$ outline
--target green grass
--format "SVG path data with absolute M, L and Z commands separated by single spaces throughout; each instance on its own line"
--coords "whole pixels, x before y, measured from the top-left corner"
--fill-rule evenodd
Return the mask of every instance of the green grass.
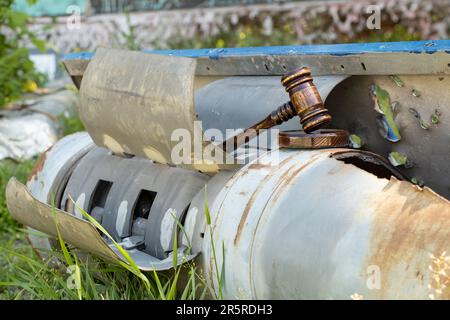
M 77 117 L 66 117 L 62 116 L 61 118 L 60 116 L 59 122 L 62 128 L 62 135 L 64 136 L 72 134 L 80 131 L 84 131 L 85 129 L 83 124 L 79 118 Z
M 6 160 L 0 161 L 0 242 L 2 239 L 2 235 L 8 234 L 14 231 L 17 226 L 18 228 L 18 223 L 12 219 L 8 212 L 6 205 L 5 192 L 5 188 L 7 183 L 12 176 L 14 176 L 24 184 L 35 162 L 35 159 L 22 162 L 18 162 L 8 159 Z
M 46 260 L 41 259 L 25 240 L 28 231 L 15 228 L 16 233 L 9 230 L 10 237 L 5 237 L 0 246 L 0 300 L 9 299 L 28 299 L 59 300 L 63 299 L 104 300 L 137 300 L 160 299 L 166 300 L 181 299 L 203 299 L 206 294 L 205 280 L 197 272 L 194 262 L 187 262 L 180 266 L 174 261 L 174 269 L 163 272 L 143 272 L 139 270 L 131 258 L 116 244 L 126 258 L 126 262 L 115 264 L 105 262 L 85 252 L 81 252 L 65 243 L 59 234 L 58 240 L 62 249 L 45 252 Z M 83 212 L 86 218 L 104 233 L 108 235 L 107 231 L 87 214 Z M 174 252 L 178 253 L 175 245 Z
M 10 247 L 4 246 L 0 247 L 0 259 L 2 266 L 0 270 L 0 299 L 43 299 L 47 300 L 74 299 L 116 300 L 179 299 L 202 299 L 206 292 L 203 279 L 198 276 L 194 263 L 188 263 L 169 272 L 142 273 L 140 278 L 122 266 L 106 263 L 92 256 L 73 249 L 67 249 L 72 259 L 70 265 L 62 252 L 52 251 L 49 260 L 40 260 L 28 244 L 9 243 Z M 180 280 L 181 272 L 186 275 L 183 284 Z M 149 285 L 143 285 L 142 276 L 147 279 Z M 81 260 L 79 256 L 85 256 Z

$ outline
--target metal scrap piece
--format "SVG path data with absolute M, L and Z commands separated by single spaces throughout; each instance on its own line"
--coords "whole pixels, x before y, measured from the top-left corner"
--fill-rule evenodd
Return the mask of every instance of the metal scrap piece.
M 94 57 L 89 64 L 84 74 L 80 90 L 81 103 L 80 108 L 80 116 L 87 130 L 96 144 L 107 148 L 118 154 L 131 154 L 149 158 L 156 162 L 164 164 L 174 164 L 170 157 L 173 149 L 180 141 L 172 141 L 172 136 L 177 130 L 181 130 L 192 139 L 196 137 L 203 137 L 201 130 L 194 125 L 196 118 L 194 107 L 194 79 L 196 64 L 196 60 L 182 57 L 167 56 L 123 50 L 103 49 L 98 49 Z M 213 161 L 204 160 L 194 147 L 191 156 L 193 164 L 186 167 L 212 172 L 217 171 L 218 167 Z
M 401 75 L 408 87 L 398 88 L 388 76 L 351 77 L 335 88 L 326 100 L 326 104 L 333 116 L 333 126 L 350 131 L 361 136 L 364 142 L 364 148 L 386 156 L 392 151 L 398 151 L 408 155 L 414 162 L 414 167 L 407 170 L 409 176 L 423 179 L 432 189 L 450 199 L 450 191 L 448 179 L 442 179 L 449 176 L 450 164 L 448 160 L 450 156 L 450 134 L 450 119 L 448 111 L 450 107 L 450 93 L 448 89 L 450 84 L 450 77 L 446 76 L 442 77 L 435 75 Z M 376 111 L 372 109 L 374 103 L 367 90 L 375 83 L 388 92 L 392 101 L 398 101 L 400 105 L 400 111 L 395 118 L 395 122 L 400 131 L 402 139 L 394 145 L 390 143 L 380 135 L 376 134 L 379 125 L 373 120 L 378 116 Z M 432 115 L 437 108 L 440 115 L 438 124 L 430 124 Z M 421 129 L 417 116 L 417 112 L 429 126 L 429 130 Z M 411 95 L 410 90 L 413 87 L 421 91 L 422 95 L 419 99 Z M 409 111 L 410 107 L 416 111 Z M 352 113 L 356 116 L 348 116 Z
M 12 216 L 18 221 L 44 233 L 57 237 L 57 231 L 55 225 L 55 220 L 64 240 L 75 246 L 94 253 L 108 261 L 117 262 L 119 258 L 109 247 L 92 224 L 61 210 L 55 208 L 53 217 L 52 207 L 35 199 L 29 192 L 26 187 L 13 177 L 8 183 L 6 189 L 7 207 Z
M 53 208 L 49 205 L 38 200 L 32 196 L 25 186 L 19 182 L 14 177 L 9 180 L 6 189 L 7 208 L 14 219 L 32 228 L 43 232 L 54 237 L 58 237 L 54 221 L 58 224 L 58 228 L 63 239 L 74 246 L 92 253 L 110 262 L 119 262 L 121 259 L 126 262 L 122 257 L 119 251 L 113 244 L 109 245 L 102 237 L 93 224 L 57 208 Z M 166 270 L 173 267 L 173 256 L 161 260 L 152 257 L 136 249 L 126 250 L 140 269 L 145 271 L 154 270 Z M 179 248 L 178 253 L 178 265 L 193 258 L 196 255 L 186 255 L 186 250 Z

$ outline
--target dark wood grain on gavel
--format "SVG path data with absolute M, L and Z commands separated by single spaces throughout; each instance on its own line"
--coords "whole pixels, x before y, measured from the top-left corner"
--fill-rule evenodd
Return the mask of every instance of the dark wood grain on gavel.
M 231 152 L 258 135 L 261 130 L 266 130 L 289 120 L 298 115 L 303 129 L 307 134 L 327 124 L 331 121 L 331 117 L 324 105 L 316 87 L 313 83 L 313 79 L 309 68 L 304 67 L 292 71 L 284 75 L 281 79 L 281 83 L 289 94 L 290 100 L 279 107 L 275 110 L 263 120 L 248 128 L 239 134 L 230 138 L 223 142 L 222 148 L 227 152 Z

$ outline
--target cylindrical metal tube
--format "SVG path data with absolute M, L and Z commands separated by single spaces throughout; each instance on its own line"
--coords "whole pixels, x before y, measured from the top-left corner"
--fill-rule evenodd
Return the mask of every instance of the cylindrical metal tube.
M 367 299 L 427 299 L 430 292 L 428 287 L 433 275 L 428 269 L 430 252 L 437 255 L 448 249 L 450 222 L 450 203 L 428 189 L 421 190 L 409 182 L 383 178 L 390 175 L 390 171 L 380 166 L 374 169 L 377 158 L 365 153 L 346 149 L 328 149 L 309 151 L 283 149 L 260 158 L 258 163 L 251 163 L 230 176 L 222 171 L 208 182 L 207 202 L 211 216 L 211 225 L 207 226 L 203 220 L 204 192 L 192 202 L 187 218 L 186 234 L 193 234 L 194 251 L 201 251 L 200 263 L 213 292 L 218 293 L 220 277 L 213 266 L 224 266 L 223 298 L 231 299 L 350 299 L 355 292 Z M 210 231 L 216 252 L 224 250 L 225 255 L 213 254 Z

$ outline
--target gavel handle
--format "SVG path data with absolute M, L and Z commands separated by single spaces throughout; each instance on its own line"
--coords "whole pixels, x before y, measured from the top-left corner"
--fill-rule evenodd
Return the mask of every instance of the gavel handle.
M 222 149 L 228 153 L 232 152 L 238 148 L 238 147 L 252 139 L 258 135 L 259 135 L 259 131 L 264 129 L 268 129 L 274 126 L 270 116 L 268 116 L 263 120 L 252 126 L 246 129 L 242 132 L 236 135 L 225 140 L 222 145 Z
M 245 143 L 257 136 L 258 136 L 261 130 L 268 129 L 287 121 L 297 115 L 296 111 L 290 101 L 285 103 L 279 107 L 275 110 L 263 120 L 246 129 L 242 132 L 224 141 L 222 145 L 223 150 L 228 153 L 232 152 L 240 146 Z

